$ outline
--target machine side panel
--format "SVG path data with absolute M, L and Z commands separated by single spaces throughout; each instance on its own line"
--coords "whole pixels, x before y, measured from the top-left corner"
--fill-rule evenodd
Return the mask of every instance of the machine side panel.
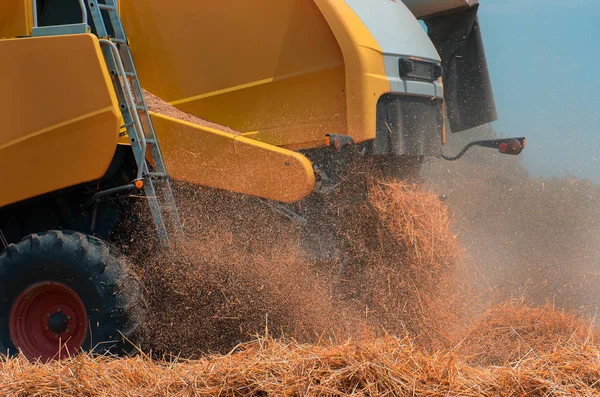
M 112 84 L 97 39 L 91 35 L 62 36 L 0 40 L 0 53 L 8 62 L 0 62 L 0 127 L 0 206 L 6 205 L 60 189 L 101 178 L 107 170 L 114 155 L 119 137 L 120 115 Z
M 376 109 L 378 100 L 381 95 L 390 92 L 390 84 L 386 74 L 383 56 L 383 51 L 367 27 L 347 3 L 343 1 L 333 0 L 314 0 L 327 21 L 339 44 L 344 57 L 346 76 L 347 120 L 348 133 L 357 143 L 375 138 L 376 132 Z
M 193 124 L 155 113 L 151 113 L 166 164 L 171 178 L 198 185 L 227 190 L 287 203 L 295 202 L 309 195 L 314 188 L 315 178 L 311 162 L 301 154 L 244 137 Z
M 123 18 L 143 86 L 149 91 L 184 111 L 244 133 L 247 137 L 272 144 L 294 148 L 310 147 L 323 144 L 326 133 L 346 133 L 346 101 L 344 60 L 338 44 L 327 22 L 312 0 L 233 0 L 225 2 L 214 1 L 180 0 L 174 3 L 156 0 L 129 0 L 121 2 Z
M 31 0 L 2 0 L 0 3 L 0 38 L 13 38 L 19 36 L 24 36 L 30 34 L 31 28 Z

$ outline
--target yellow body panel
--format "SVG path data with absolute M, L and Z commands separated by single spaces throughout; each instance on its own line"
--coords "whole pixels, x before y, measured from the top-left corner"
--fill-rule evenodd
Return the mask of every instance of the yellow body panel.
M 283 202 L 294 202 L 307 196 L 313 189 L 315 181 L 310 161 L 301 154 L 266 144 L 240 136 L 185 122 L 152 112 L 152 119 L 155 126 L 169 173 L 172 178 L 200 185 L 229 190 Z
M 295 149 L 322 145 L 326 134 L 345 134 L 348 130 L 347 115 L 355 109 L 346 107 L 348 95 L 347 88 L 345 60 L 335 35 L 319 8 L 312 0 L 234 0 L 226 2 L 210 1 L 199 3 L 195 0 L 179 0 L 176 7 L 164 1 L 148 0 L 123 0 L 121 4 L 123 18 L 142 83 L 147 89 L 186 112 L 225 125 L 242 132 L 248 137 L 272 144 Z M 352 97 L 353 102 L 363 100 Z
M 368 29 L 346 2 L 337 0 L 314 0 L 323 14 L 334 34 L 340 46 L 344 57 L 346 77 L 347 112 L 348 118 L 346 134 L 352 136 L 356 142 L 374 139 L 376 134 L 376 105 L 381 95 L 390 92 L 390 84 L 386 75 L 382 50 Z
M 24 36 L 30 34 L 32 22 L 31 19 L 31 0 L 0 0 L 0 38 L 13 38 L 19 36 Z
M 0 207 L 49 192 L 100 178 L 105 174 L 115 153 L 120 125 L 120 115 L 115 94 L 97 39 L 91 35 L 67 36 L 0 40 L 0 53 L 5 61 L 0 64 L 0 161 Z

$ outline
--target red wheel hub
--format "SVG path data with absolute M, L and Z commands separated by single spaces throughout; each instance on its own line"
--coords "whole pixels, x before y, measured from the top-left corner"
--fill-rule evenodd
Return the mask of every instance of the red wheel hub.
M 41 282 L 30 286 L 21 293 L 15 301 L 11 310 L 9 321 L 9 327 L 11 338 L 16 347 L 30 360 L 40 359 L 44 361 L 63 358 L 75 355 L 83 345 L 87 334 L 88 322 L 86 311 L 82 301 L 75 291 L 63 284 L 54 282 Z

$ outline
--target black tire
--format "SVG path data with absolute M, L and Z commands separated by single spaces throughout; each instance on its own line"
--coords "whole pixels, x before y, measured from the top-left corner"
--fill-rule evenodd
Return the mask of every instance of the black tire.
M 13 343 L 9 328 L 9 319 L 12 307 L 19 295 L 30 286 L 48 281 L 65 285 L 77 294 L 83 304 L 88 321 L 87 333 L 80 350 L 101 354 L 124 354 L 131 351 L 133 347 L 132 343 L 143 321 L 145 307 L 139 282 L 123 261 L 116 256 L 109 245 L 101 240 L 81 233 L 62 231 L 49 231 L 44 233 L 29 235 L 17 244 L 11 244 L 0 256 L 0 354 L 12 355 L 18 352 L 18 347 Z

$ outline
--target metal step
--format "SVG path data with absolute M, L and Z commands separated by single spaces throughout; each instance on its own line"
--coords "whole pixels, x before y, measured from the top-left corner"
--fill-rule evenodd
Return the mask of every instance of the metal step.
M 98 7 L 99 9 L 109 11 L 115 11 L 116 9 L 115 7 L 103 4 L 99 4 Z
M 112 73 L 113 81 L 119 102 L 126 106 L 120 106 L 125 123 L 123 127 L 127 130 L 138 168 L 137 178 L 144 181 L 145 194 L 147 198 L 160 241 L 165 246 L 170 246 L 174 241 L 183 238 L 183 229 L 166 168 L 152 121 L 147 108 L 133 59 L 119 14 L 116 0 L 105 0 L 101 3 L 97 0 L 87 0 L 88 5 L 105 57 L 109 69 Z M 107 21 L 104 20 L 103 11 L 108 13 L 110 24 L 114 33 L 112 37 L 108 35 Z M 155 169 L 150 171 L 147 160 L 148 155 L 151 159 Z

